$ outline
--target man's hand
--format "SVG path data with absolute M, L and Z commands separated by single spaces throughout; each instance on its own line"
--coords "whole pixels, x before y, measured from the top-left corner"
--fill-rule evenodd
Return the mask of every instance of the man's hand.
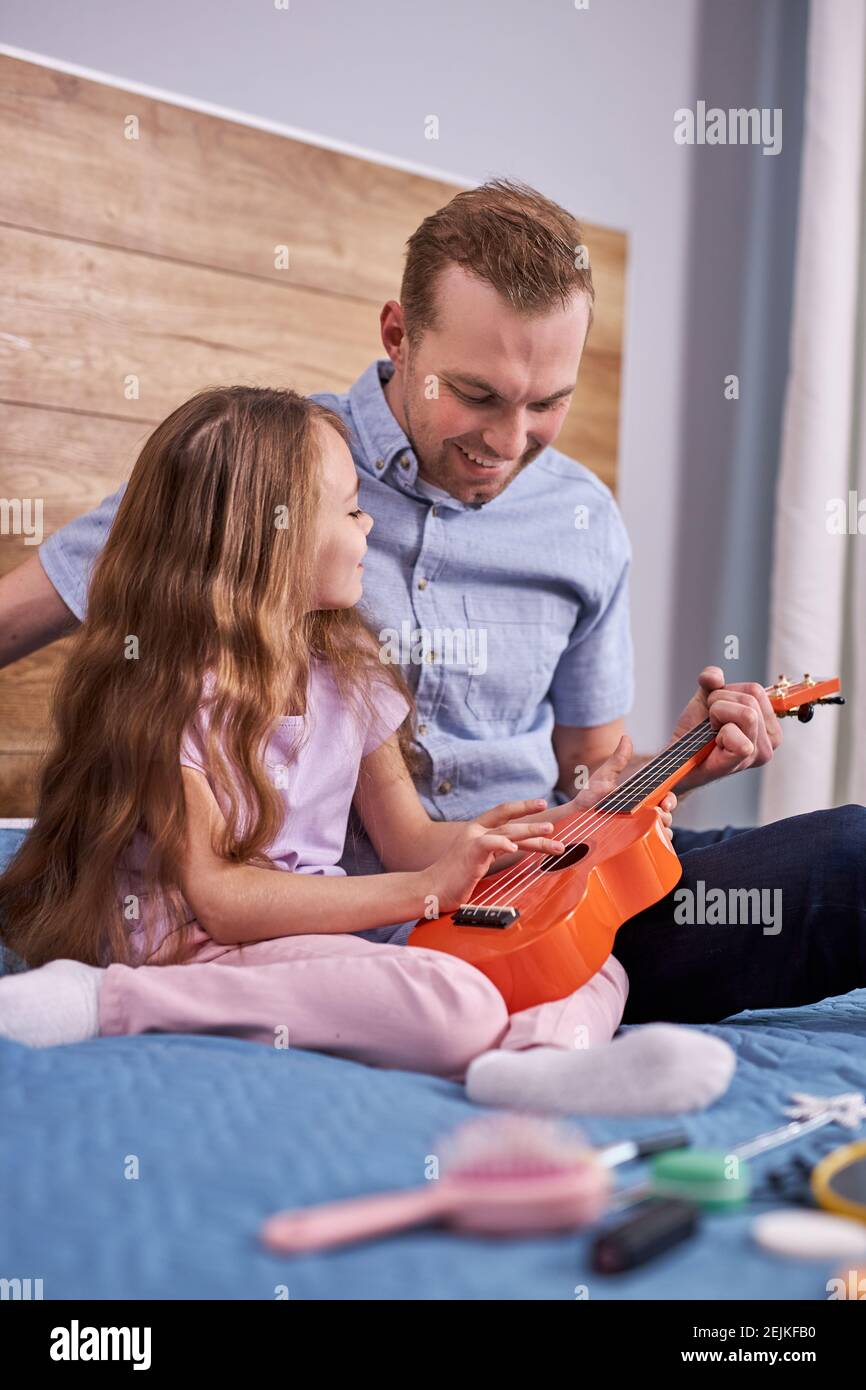
M 753 682 L 726 685 L 723 670 L 710 665 L 699 674 L 697 690 L 679 718 L 673 734 L 674 741 L 708 718 L 716 733 L 715 746 L 703 762 L 683 779 L 678 789 L 682 793 L 732 773 L 767 764 L 782 740 L 781 727 L 764 688 Z

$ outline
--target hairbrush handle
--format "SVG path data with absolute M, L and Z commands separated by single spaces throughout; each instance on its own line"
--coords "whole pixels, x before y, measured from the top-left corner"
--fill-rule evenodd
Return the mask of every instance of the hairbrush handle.
M 328 1203 L 306 1209 L 294 1209 L 274 1214 L 263 1223 L 259 1230 L 260 1240 L 273 1251 L 298 1252 L 343 1244 L 433 1220 L 452 1205 L 453 1199 L 445 1182 L 434 1188 L 392 1192 Z

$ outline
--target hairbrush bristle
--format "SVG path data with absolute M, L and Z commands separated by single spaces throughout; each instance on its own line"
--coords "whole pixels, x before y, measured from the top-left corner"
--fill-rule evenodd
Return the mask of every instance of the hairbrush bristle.
M 536 1176 L 572 1168 L 577 1163 L 586 1162 L 592 1155 L 592 1149 L 580 1131 L 567 1128 L 558 1121 L 521 1114 L 505 1114 L 483 1117 L 464 1124 L 438 1144 L 443 1166 L 452 1176 L 471 1177 L 489 1177 Z

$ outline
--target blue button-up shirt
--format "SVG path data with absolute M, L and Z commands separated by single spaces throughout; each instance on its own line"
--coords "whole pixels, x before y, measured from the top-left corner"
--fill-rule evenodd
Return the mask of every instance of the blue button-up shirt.
M 345 394 L 319 393 L 313 398 L 337 412 L 347 424 L 360 481 L 359 505 L 373 517 L 360 608 L 378 636 L 382 654 L 401 663 L 417 702 L 417 739 L 424 766 L 415 783 L 423 804 L 434 819 L 469 819 L 497 803 L 519 797 L 545 796 L 549 804 L 567 799 L 555 789 L 559 774 L 551 739 L 554 724 L 583 727 L 605 723 L 627 714 L 633 702 L 633 661 L 627 585 L 631 554 L 627 533 L 611 491 L 585 467 L 548 446 L 497 496 L 483 505 L 465 503 L 419 479 L 417 459 L 382 391 L 394 367 L 387 359 L 373 363 Z M 125 484 L 94 511 L 55 532 L 38 549 L 43 568 L 62 598 L 80 619 L 84 616 L 90 571 L 125 490 Z M 382 867 L 357 817 L 352 814 L 342 864 L 348 873 L 374 873 Z M 412 924 L 358 933 L 370 939 L 404 941 Z

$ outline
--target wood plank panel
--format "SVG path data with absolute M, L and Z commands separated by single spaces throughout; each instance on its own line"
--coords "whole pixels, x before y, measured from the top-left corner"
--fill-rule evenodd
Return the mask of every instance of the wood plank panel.
M 2 497 L 43 498 L 42 527 L 45 536 L 95 506 L 128 476 L 142 443 L 152 428 L 151 423 L 117 420 L 48 409 L 0 404 L 0 436 L 4 441 L 0 490 Z M 29 816 L 34 813 L 36 769 L 48 735 L 51 693 L 70 644 L 67 637 L 0 670 L 0 816 Z M 21 536 L 0 536 L 0 575 L 34 554 L 37 547 L 26 544 Z
M 234 383 L 289 385 L 303 392 L 347 388 L 380 349 L 377 320 L 367 304 L 224 273 L 0 226 L 0 256 L 7 270 L 0 293 L 4 333 L 0 341 L 0 394 L 4 399 L 135 419 L 158 420 L 203 386 Z M 126 399 L 128 377 L 137 377 L 138 399 Z
M 456 185 L 406 172 L 0 55 L 0 121 L 13 130 L 4 165 L 4 222 L 243 273 L 381 303 L 399 297 L 405 242 L 422 220 L 460 191 Z M 589 350 L 620 351 L 625 234 L 587 222 L 583 226 L 596 286 L 598 309 Z M 286 245 L 289 251 L 289 270 L 275 268 L 274 247 Z M 131 115 L 138 119 L 138 140 L 124 138 L 125 123 Z
M 66 637 L 0 670 L 0 729 L 2 733 L 2 752 L 37 753 L 45 746 L 49 724 L 49 711 L 51 695 L 57 676 L 66 657 L 71 638 Z M 4 809 L 0 810 L 0 815 L 25 814 Z
M 559 435 L 554 443 L 556 448 L 590 468 L 615 492 L 617 473 L 617 439 L 611 435 L 611 402 L 618 398 L 620 377 L 620 357 L 614 354 L 587 352 L 582 360 L 577 389 Z
M 0 813 L 4 818 L 19 817 L 33 817 L 35 813 L 39 762 L 38 756 L 34 754 L 0 752 Z
M 225 274 L 0 226 L 0 253 L 10 272 L 0 289 L 0 308 L 6 328 L 0 343 L 0 395 L 9 400 L 156 422 L 203 385 L 238 382 L 293 386 L 305 392 L 346 389 L 373 358 L 382 354 L 375 315 L 357 301 L 333 299 L 302 290 L 287 290 Z M 615 485 L 619 355 L 586 348 L 578 390 L 557 445 L 593 469 L 611 486 Z M 135 376 L 138 399 L 127 399 L 129 378 Z
M 404 243 L 423 218 L 448 201 L 455 186 L 11 58 L 0 55 L 0 120 L 15 132 L 5 159 L 3 220 L 20 225 L 283 281 L 288 272 L 274 268 L 274 247 L 288 245 L 291 283 L 381 302 L 398 294 Z M 129 116 L 138 120 L 138 140 L 125 137 Z
M 141 447 L 154 425 L 148 422 L 133 422 L 38 408 L 0 404 L 0 436 L 4 440 L 0 471 L 0 497 L 42 500 L 42 533 L 46 536 L 93 508 L 128 476 Z M 0 535 L 0 575 L 5 573 L 30 556 L 38 548 L 16 535 Z

